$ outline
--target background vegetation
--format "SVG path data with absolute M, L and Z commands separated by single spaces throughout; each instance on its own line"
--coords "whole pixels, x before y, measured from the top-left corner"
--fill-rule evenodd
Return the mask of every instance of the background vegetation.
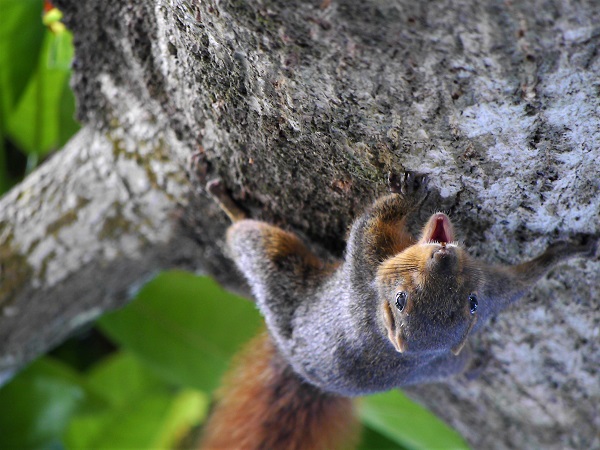
M 142 288 L 128 307 L 103 317 L 94 328 L 87 328 L 48 355 L 37 360 L 12 379 L 7 376 L 0 391 L 0 402 L 4 412 L 0 417 L 0 448 L 103 449 L 140 448 L 190 448 L 197 439 L 211 402 L 211 396 L 232 356 L 261 326 L 261 319 L 252 303 L 227 293 L 210 279 L 181 272 L 162 273 Z M 60 12 L 40 0 L 0 0 L 1 23 L 0 28 L 0 194 L 4 193 L 66 142 L 79 128 L 74 119 L 74 98 L 68 84 L 73 53 L 71 35 L 60 22 Z M 466 448 L 461 438 L 423 408 L 411 402 L 399 390 L 362 399 L 358 403 L 359 413 L 365 426 L 361 449 L 404 449 Z

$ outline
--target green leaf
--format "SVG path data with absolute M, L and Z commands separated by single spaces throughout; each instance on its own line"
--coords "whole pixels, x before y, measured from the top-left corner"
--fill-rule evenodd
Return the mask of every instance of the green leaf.
M 10 179 L 6 161 L 5 142 L 7 122 L 34 73 L 37 66 L 45 29 L 41 21 L 43 1 L 38 0 L 0 0 L 1 25 L 0 30 L 0 195 L 6 192 L 13 184 L 13 180 Z
M 190 431 L 194 427 L 203 422 L 206 417 L 208 412 L 209 400 L 207 395 L 199 391 L 190 389 L 186 389 L 181 391 L 172 401 L 166 416 L 163 420 L 161 425 L 154 434 L 154 439 L 149 448 L 174 448 Z
M 62 119 L 64 112 L 61 104 L 70 74 L 69 65 L 73 55 L 72 38 L 71 34 L 67 31 L 56 34 L 47 31 L 45 35 L 37 69 L 31 78 L 19 102 L 11 112 L 6 122 L 6 133 L 8 137 L 26 152 L 30 154 L 43 155 L 59 147 L 64 139 L 64 133 L 61 134 L 61 126 L 67 125 L 69 129 L 73 128 L 71 123 L 66 122 Z
M 402 446 L 370 428 L 371 427 L 364 426 L 361 433 L 361 441 L 359 445 L 356 450 L 405 450 L 405 447 Z
M 122 310 L 108 315 L 100 320 L 101 327 L 109 337 L 138 356 L 165 379 L 178 384 L 198 388 L 204 391 L 211 391 L 217 386 L 231 356 L 239 349 L 241 345 L 256 333 L 262 321 L 253 303 L 226 292 L 211 279 L 182 272 L 165 272 L 146 285 L 131 304 Z
M 0 448 L 36 449 L 59 445 L 61 436 L 73 414 L 82 403 L 85 398 L 85 391 L 80 378 L 76 373 L 60 363 L 49 358 L 43 358 L 32 364 L 0 390 L 0 403 L 3 411 L 0 415 Z
M 138 398 L 135 403 L 129 403 L 120 408 L 108 409 L 100 413 L 76 417 L 72 420 L 65 438 L 66 447 L 70 449 L 137 449 L 150 448 L 153 441 L 154 434 L 163 421 L 171 401 L 171 395 L 166 392 L 147 392 L 143 397 Z
M 0 121 L 2 123 L 2 117 L 7 118 L 9 113 L 17 103 L 34 72 L 37 66 L 45 28 L 42 23 L 42 12 L 43 2 L 39 0 L 0 0 L 0 8 L 2 19 L 0 30 Z
M 90 390 L 106 400 L 108 405 L 118 408 L 129 403 L 134 399 L 142 396 L 146 392 L 156 390 L 165 390 L 165 385 L 163 381 L 152 373 L 131 354 L 121 352 L 109 356 L 94 366 L 87 376 L 87 382 Z
M 461 436 L 425 408 L 411 400 L 398 390 L 382 394 L 378 394 L 364 398 L 360 403 L 360 416 L 364 423 L 396 442 L 411 450 L 457 449 L 464 450 L 469 448 Z
M 107 400 L 105 407 L 85 410 L 74 417 L 65 436 L 65 442 L 68 449 L 99 448 L 113 449 L 130 448 L 173 448 L 193 427 L 198 425 L 206 415 L 209 401 L 207 395 L 195 390 L 184 390 L 174 393 L 172 388 L 152 373 L 136 358 L 128 353 L 121 352 L 102 360 L 88 375 L 88 383 L 91 389 Z
M 65 78 L 61 99 L 59 101 L 59 132 L 57 146 L 62 148 L 70 138 L 80 129 L 80 124 L 75 120 L 76 110 L 76 102 L 75 97 L 69 83 L 69 78 Z

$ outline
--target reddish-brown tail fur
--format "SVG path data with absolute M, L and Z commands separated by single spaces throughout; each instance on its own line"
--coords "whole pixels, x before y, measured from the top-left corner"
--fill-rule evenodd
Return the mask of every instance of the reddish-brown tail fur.
M 327 394 L 304 382 L 295 374 L 279 354 L 266 332 L 253 340 L 235 362 L 233 369 L 226 377 L 224 384 L 220 391 L 217 405 L 205 428 L 205 433 L 201 446 L 202 450 L 280 450 L 331 450 L 352 448 L 358 439 L 358 426 L 353 413 L 353 405 L 350 399 Z

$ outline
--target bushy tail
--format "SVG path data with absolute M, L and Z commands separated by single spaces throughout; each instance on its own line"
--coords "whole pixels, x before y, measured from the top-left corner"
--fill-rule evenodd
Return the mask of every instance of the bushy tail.
M 205 450 L 332 450 L 353 448 L 358 438 L 358 425 L 354 416 L 352 403 L 350 399 L 327 394 L 301 380 L 279 354 L 266 332 L 253 340 L 238 357 L 231 372 L 226 376 L 224 384 L 220 390 L 218 402 L 206 426 L 201 448 Z

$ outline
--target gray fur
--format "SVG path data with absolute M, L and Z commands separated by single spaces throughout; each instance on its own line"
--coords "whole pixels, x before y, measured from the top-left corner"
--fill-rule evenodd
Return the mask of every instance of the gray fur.
M 358 396 L 408 385 L 437 381 L 465 371 L 470 359 L 468 348 L 457 356 L 450 352 L 467 330 L 466 321 L 454 319 L 453 309 L 459 310 L 471 291 L 477 291 L 479 306 L 474 331 L 479 328 L 491 317 L 522 296 L 532 284 L 558 262 L 569 257 L 593 252 L 595 242 L 584 245 L 560 243 L 550 248 L 541 256 L 527 263 L 507 268 L 490 267 L 469 258 L 469 278 L 459 286 L 451 276 L 442 278 L 420 294 L 422 306 L 412 314 L 409 324 L 413 338 L 411 351 L 399 353 L 389 339 L 382 315 L 383 304 L 390 301 L 395 286 L 377 285 L 376 274 L 379 264 L 390 256 L 384 248 L 375 248 L 372 237 L 365 231 L 373 221 L 396 220 L 410 211 L 415 201 L 407 196 L 395 194 L 377 202 L 354 223 L 348 241 L 345 259 L 335 271 L 329 273 L 304 267 L 300 259 L 290 256 L 285 260 L 273 261 L 263 244 L 270 233 L 281 232 L 277 228 L 252 220 L 243 220 L 234 224 L 228 231 L 228 241 L 231 255 L 251 286 L 259 308 L 265 318 L 268 329 L 281 353 L 302 378 L 323 390 L 346 396 Z

